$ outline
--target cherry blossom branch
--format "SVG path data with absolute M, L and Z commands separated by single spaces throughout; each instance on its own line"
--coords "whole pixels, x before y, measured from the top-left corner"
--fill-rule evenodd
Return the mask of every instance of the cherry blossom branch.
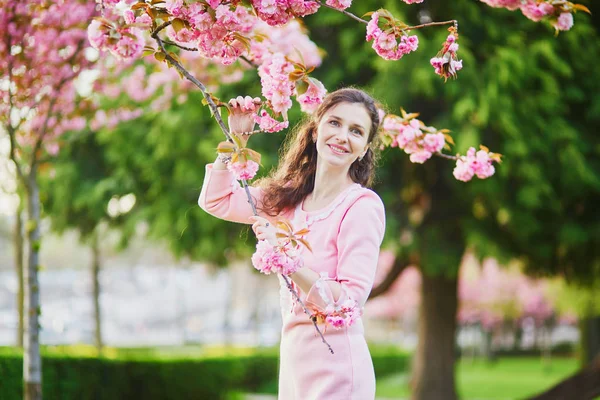
M 457 30 L 458 28 L 458 21 L 456 20 L 448 20 L 450 21 L 436 22 L 425 23 L 423 24 L 414 26 L 410 26 L 403 29 L 407 31 L 419 29 L 426 27 L 433 26 L 437 26 L 453 24 Z
M 458 158 L 457 156 L 453 156 L 441 153 L 442 152 L 436 152 L 438 153 L 433 153 L 433 155 L 446 159 L 452 160 L 456 161 Z
M 9 136 L 10 146 L 9 155 L 15 166 L 18 177 L 24 185 L 26 183 L 26 179 L 21 167 L 16 158 L 16 154 L 15 152 L 17 144 L 16 139 L 16 132 L 17 128 L 12 126 L 11 117 L 14 106 L 12 88 L 13 76 L 12 72 L 13 68 L 13 57 L 11 52 L 12 44 L 11 35 L 7 30 L 6 39 L 6 44 L 9 56 L 8 59 L 8 84 L 9 106 L 9 112 L 7 118 L 7 131 Z M 13 8 L 13 12 L 10 16 L 14 15 L 14 5 Z M 20 125 L 20 121 L 18 125 Z
M 426 27 L 433 26 L 438 26 L 452 24 L 458 29 L 458 20 L 449 20 L 451 21 L 435 22 L 431 22 L 405 28 L 403 30 L 407 31 L 419 29 Z M 341 13 L 355 20 L 364 24 L 368 24 L 368 21 L 365 20 L 348 11 L 339 9 L 329 5 L 323 2 L 320 2 L 321 5 L 327 8 L 329 8 Z
M 184 50 L 194 52 L 199 50 L 196 48 L 186 47 L 178 44 L 174 42 L 168 41 L 163 39 L 163 43 L 170 45 L 172 45 Z
M 319 334 L 323 342 L 328 348 L 331 354 L 335 354 L 332 348 L 329 344 L 324 337 L 317 324 L 317 318 L 308 309 L 302 301 L 297 293 L 293 288 L 290 281 L 286 275 L 281 274 L 288 288 L 294 295 L 299 304 L 301 305 L 304 311 L 310 318 L 315 328 Z
M 217 107 L 203 84 L 186 70 L 179 62 L 169 55 L 164 46 L 164 42 L 159 36 L 159 32 L 171 24 L 170 22 L 165 22 L 156 29 L 151 35 L 157 42 L 160 48 L 165 55 L 165 59 L 169 61 L 179 72 L 200 89 L 209 105 L 213 115 L 217 121 L 223 132 L 229 141 L 235 143 L 232 138 L 221 117 Z M 332 355 L 334 352 L 317 325 L 316 318 L 308 309 L 297 293 L 294 289 L 289 280 L 285 275 L 281 274 L 288 288 L 302 307 L 304 311 L 310 318 L 315 328 L 319 334 L 322 340 L 327 346 Z M 257 210 L 251 195 L 247 181 L 242 178 L 241 183 L 246 193 L 248 202 L 252 209 L 253 215 L 258 216 Z M 251 62 L 244 58 L 245 61 Z
M 369 22 L 347 11 L 338 9 L 323 2 L 320 2 L 321 5 L 325 7 L 329 8 L 342 13 L 342 14 L 346 15 L 355 20 L 362 23 L 367 24 Z
M 192 75 L 176 60 L 168 53 L 161 38 L 159 37 L 158 33 L 172 23 L 168 22 L 165 22 L 150 35 L 157 41 L 157 42 L 165 56 L 165 57 L 179 72 L 200 89 L 212 112 L 212 113 L 228 141 L 234 143 L 227 127 L 226 127 L 218 109 L 212 98 L 208 92 L 204 84 L 203 84 L 196 78 Z

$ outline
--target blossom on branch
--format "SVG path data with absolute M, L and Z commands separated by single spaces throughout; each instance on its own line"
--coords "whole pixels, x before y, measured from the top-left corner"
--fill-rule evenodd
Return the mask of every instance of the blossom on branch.
M 246 162 L 241 161 L 229 163 L 227 167 L 229 171 L 233 173 L 235 178 L 238 180 L 249 180 L 253 179 L 257 172 L 259 168 L 259 164 L 251 160 L 244 161 Z
M 289 275 L 295 272 L 303 266 L 303 261 L 298 252 L 298 248 L 289 244 L 275 246 L 264 240 L 259 240 L 256 246 L 256 251 L 251 258 L 253 266 L 262 273 L 268 275 L 274 273 L 278 274 Z
M 483 179 L 490 177 L 495 173 L 495 169 L 492 163 L 500 161 L 500 155 L 495 153 L 491 153 L 485 146 L 481 146 L 481 148 L 478 152 L 474 147 L 469 148 L 466 156 L 459 156 L 456 162 L 456 166 L 453 173 L 456 179 L 465 182 L 470 181 L 475 174 L 478 178 Z
M 409 26 L 397 20 L 386 10 L 380 10 L 371 14 L 371 19 L 367 25 L 367 30 L 366 41 L 373 41 L 372 47 L 378 55 L 387 60 L 397 60 L 409 53 L 417 50 L 418 46 L 418 37 L 414 35 L 409 36 L 404 29 Z M 384 29 L 379 28 L 380 17 L 385 20 Z M 400 41 L 398 44 L 398 37 Z
M 456 28 L 452 27 L 448 29 L 450 32 L 442 48 L 435 57 L 430 60 L 431 65 L 433 66 L 436 74 L 444 78 L 445 82 L 450 77 L 455 78 L 458 71 L 462 69 L 462 60 L 458 60 L 456 53 L 458 50 L 459 46 L 456 42 L 458 38 L 458 34 L 456 32 Z
M 579 11 L 583 11 L 591 14 L 588 8 L 583 5 L 561 0 L 480 0 L 492 7 L 499 8 L 506 8 L 510 10 L 515 10 L 520 9 L 524 16 L 533 21 L 538 22 L 544 20 L 548 20 L 556 30 L 556 32 L 570 30 L 573 25 L 573 13 Z

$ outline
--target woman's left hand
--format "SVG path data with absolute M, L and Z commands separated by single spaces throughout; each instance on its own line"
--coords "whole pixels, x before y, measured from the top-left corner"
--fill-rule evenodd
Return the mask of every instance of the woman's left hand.
M 273 245 L 277 245 L 278 241 L 276 235 L 277 231 L 276 227 L 272 224 L 265 218 L 257 216 L 253 216 L 249 218 L 253 223 L 252 228 L 258 240 L 266 240 Z

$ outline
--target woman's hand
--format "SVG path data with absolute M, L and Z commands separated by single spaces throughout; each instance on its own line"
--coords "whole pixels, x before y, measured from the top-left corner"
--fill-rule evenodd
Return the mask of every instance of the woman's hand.
M 271 244 L 275 246 L 278 242 L 276 235 L 277 231 L 276 227 L 271 224 L 268 220 L 262 217 L 257 216 L 253 216 L 249 218 L 253 223 L 252 228 L 258 240 L 267 240 Z
M 230 100 L 228 108 L 229 112 L 228 122 L 231 133 L 240 138 L 245 145 L 248 139 L 249 135 L 244 133 L 253 132 L 255 124 L 254 117 L 261 104 L 260 98 L 252 98 L 249 96 L 243 97 L 238 95 L 238 97 Z

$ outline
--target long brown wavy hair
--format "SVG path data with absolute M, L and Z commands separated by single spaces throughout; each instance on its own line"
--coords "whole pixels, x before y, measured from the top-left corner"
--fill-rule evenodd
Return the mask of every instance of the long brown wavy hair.
M 317 160 L 317 152 L 316 145 L 313 139 L 317 133 L 317 128 L 324 114 L 330 109 L 340 103 L 360 103 L 366 108 L 371 120 L 371 125 L 368 138 L 369 147 L 361 161 L 357 160 L 350 166 L 349 175 L 354 182 L 369 188 L 374 179 L 378 147 L 374 142 L 378 137 L 377 133 L 381 122 L 377 105 L 373 98 L 363 91 L 352 88 L 345 88 L 333 92 L 327 95 L 322 103 L 315 112 L 296 128 L 293 134 L 289 135 L 284 144 L 280 159 L 279 166 L 267 177 L 255 183 L 263 189 L 263 198 L 259 208 L 268 215 L 275 216 L 285 210 L 296 206 L 314 189 Z

